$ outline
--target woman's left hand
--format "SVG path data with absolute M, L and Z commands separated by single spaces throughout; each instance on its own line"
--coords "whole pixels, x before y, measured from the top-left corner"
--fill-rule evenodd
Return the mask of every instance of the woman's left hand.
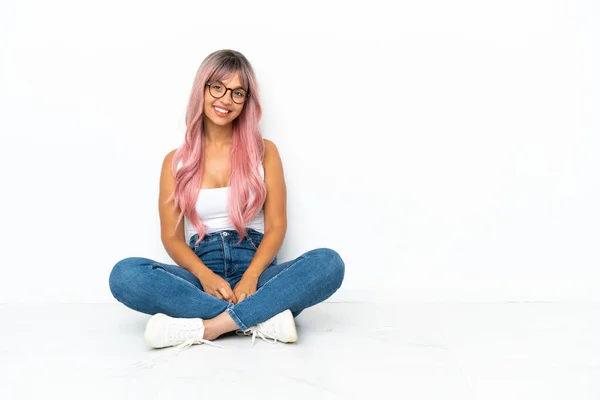
M 257 285 L 258 281 L 258 278 L 247 276 L 242 276 L 242 278 L 235 287 L 233 291 L 238 303 L 256 292 Z

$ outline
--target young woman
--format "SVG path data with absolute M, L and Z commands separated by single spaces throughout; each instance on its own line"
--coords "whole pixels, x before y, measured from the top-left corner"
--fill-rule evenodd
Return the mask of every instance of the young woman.
M 160 179 L 159 208 L 162 244 L 176 265 L 162 263 L 147 258 L 131 257 L 117 262 L 109 277 L 110 290 L 117 300 L 133 310 L 152 315 L 147 324 L 144 336 L 147 344 L 154 348 L 173 346 L 183 349 L 193 344 L 208 343 L 227 332 L 251 335 L 253 344 L 257 335 L 267 341 L 296 342 L 297 335 L 294 319 L 302 310 L 328 299 L 341 285 L 344 277 L 345 265 L 339 253 L 327 248 L 320 248 L 309 251 L 290 261 L 278 263 L 277 254 L 284 240 L 287 227 L 286 206 L 286 188 L 282 163 L 276 145 L 271 141 L 262 138 L 259 126 L 262 112 L 256 78 L 250 63 L 241 53 L 231 50 L 220 50 L 209 55 L 200 65 L 195 78 L 186 115 L 187 127 L 183 144 L 164 157 Z

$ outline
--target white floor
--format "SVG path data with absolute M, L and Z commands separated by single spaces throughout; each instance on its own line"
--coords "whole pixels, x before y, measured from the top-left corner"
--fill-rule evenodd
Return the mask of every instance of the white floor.
M 143 332 L 148 316 L 115 304 L 0 305 L 0 399 L 181 399 L 190 397 L 196 399 L 373 399 L 384 395 L 390 399 L 543 399 L 600 400 L 600 303 L 402 303 L 394 304 L 324 303 L 307 310 L 297 318 L 299 341 L 294 344 L 268 344 L 259 339 L 253 348 L 249 337 L 228 336 L 217 340 L 224 348 L 195 345 L 173 358 L 174 349 L 149 350 L 144 344 Z

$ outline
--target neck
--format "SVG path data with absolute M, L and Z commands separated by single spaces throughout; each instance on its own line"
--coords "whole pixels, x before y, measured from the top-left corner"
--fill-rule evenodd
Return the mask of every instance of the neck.
M 219 148 L 231 144 L 233 134 L 233 130 L 232 123 L 223 126 L 215 124 L 207 118 L 204 121 L 205 144 Z

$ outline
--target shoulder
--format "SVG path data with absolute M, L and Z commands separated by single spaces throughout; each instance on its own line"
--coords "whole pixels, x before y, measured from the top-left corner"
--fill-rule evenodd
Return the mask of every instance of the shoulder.
M 277 147 L 274 142 L 264 139 L 265 145 L 265 150 L 263 162 L 263 166 L 266 173 L 267 177 L 280 176 L 283 172 L 283 167 L 280 155 Z
M 177 149 L 174 149 L 167 153 L 167 154 L 164 159 L 164 162 L 167 163 L 172 163 L 173 161 L 174 156 L 175 158 L 175 154 L 177 151 Z
M 265 164 L 270 160 L 274 159 L 279 159 L 279 154 L 278 149 L 274 142 L 270 140 L 266 139 L 263 139 L 265 146 L 264 158 L 264 162 Z
M 163 164 L 162 166 L 163 170 L 169 170 L 170 172 L 172 165 L 174 156 L 177 150 L 178 149 L 174 149 L 166 154 L 163 160 Z
M 165 162 L 170 161 L 172 162 L 175 154 L 177 150 L 178 149 L 174 149 L 169 152 L 168 152 L 164 158 L 164 160 Z
M 176 148 L 167 153 L 164 159 L 167 161 L 172 162 L 178 149 Z

